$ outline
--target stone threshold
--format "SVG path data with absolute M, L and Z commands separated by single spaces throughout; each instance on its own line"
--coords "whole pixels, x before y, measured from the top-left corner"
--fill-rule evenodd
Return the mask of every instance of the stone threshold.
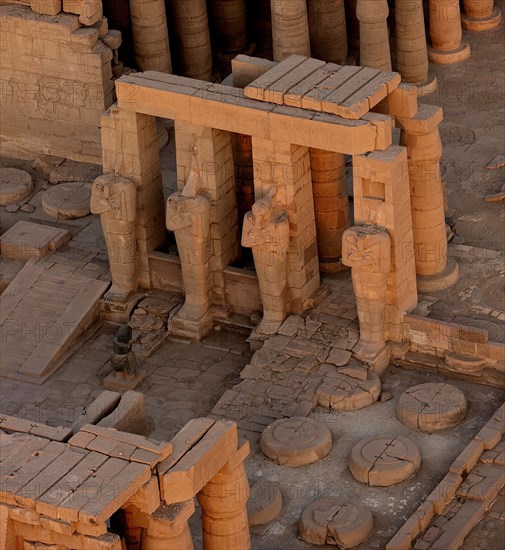
M 386 550 L 407 550 L 411 548 L 442 550 L 449 548 L 458 548 L 471 530 L 479 521 L 505 484 L 505 472 L 502 449 L 500 454 L 488 452 L 503 446 L 503 436 L 505 432 L 505 402 L 450 466 L 448 473 L 395 535 L 386 546 Z

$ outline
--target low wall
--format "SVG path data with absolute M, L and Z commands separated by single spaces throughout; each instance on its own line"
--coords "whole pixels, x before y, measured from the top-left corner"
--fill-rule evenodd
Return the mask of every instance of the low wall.
M 0 36 L 0 114 L 2 122 L 0 129 L 0 154 L 13 158 L 33 158 L 41 154 L 61 156 L 80 161 L 101 163 L 100 115 L 113 103 L 112 57 L 114 52 L 99 39 L 108 31 L 105 18 L 92 26 L 83 26 L 79 21 L 79 15 L 61 12 L 53 16 L 41 15 L 32 11 L 30 7 L 18 4 L 0 5 L 0 17 L 2 29 Z

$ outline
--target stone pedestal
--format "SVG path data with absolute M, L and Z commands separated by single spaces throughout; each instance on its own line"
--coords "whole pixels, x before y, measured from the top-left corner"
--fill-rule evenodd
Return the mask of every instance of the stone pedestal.
M 418 89 L 418 95 L 425 95 L 435 91 L 437 83 L 436 77 L 429 74 L 429 67 L 424 19 L 423 4 L 422 0 L 396 0 L 395 7 L 396 35 L 397 69 L 402 77 L 402 81 L 416 85 Z
M 248 520 L 247 505 L 250 491 L 244 465 L 242 461 L 237 465 L 231 464 L 224 467 L 197 495 L 197 499 L 202 508 L 203 544 L 206 550 L 247 550 L 251 548 Z
M 344 232 L 342 256 L 343 263 L 352 268 L 352 281 L 355 294 L 358 313 L 360 333 L 360 339 L 353 349 L 353 354 L 361 360 L 372 363 L 384 355 L 386 334 L 385 330 L 386 321 L 387 280 L 391 265 L 391 240 L 387 232 L 378 226 L 370 225 L 351 227 Z
M 431 46 L 428 50 L 429 60 L 434 63 L 441 64 L 450 64 L 465 61 L 469 57 L 471 52 L 469 43 L 462 40 L 462 36 L 460 6 L 459 0 L 430 0 L 429 4 L 430 14 L 430 32 Z
M 287 3 L 286 0 L 271 0 L 272 27 L 273 47 L 273 57 L 275 61 L 281 61 L 293 54 L 303 55 L 309 57 L 311 56 L 308 17 L 306 0 L 291 0 Z
M 312 57 L 341 65 L 346 65 L 348 54 L 346 24 L 344 0 L 311 0 L 308 4 L 308 10 L 310 34 L 310 44 Z
M 360 24 L 360 65 L 374 68 L 378 70 L 388 71 L 392 70 L 387 21 L 389 10 L 387 0 L 357 0 L 356 14 Z
M 206 4 L 205 0 L 172 0 L 171 5 L 176 35 L 177 47 L 181 74 L 187 77 L 208 81 L 212 80 L 212 55 Z
M 340 260 L 342 250 L 342 236 L 345 230 L 349 225 L 349 204 L 346 187 L 346 176 L 344 155 L 317 149 L 310 149 L 311 168 L 318 250 L 320 268 L 323 273 L 330 273 L 343 269 Z
M 129 295 L 136 291 L 138 283 L 135 226 L 137 195 L 135 184 L 130 180 L 112 175 L 104 175 L 97 178 L 93 184 L 90 208 L 92 213 L 100 214 L 104 236 L 106 241 L 112 280 L 112 285 L 105 297 L 113 301 L 125 301 Z
M 133 39 L 135 61 L 138 68 L 143 71 L 151 70 L 170 73 L 172 72 L 165 6 L 164 0 L 130 0 L 131 24 Z
M 447 239 L 445 225 L 444 197 L 440 171 L 440 161 L 442 154 L 442 146 L 438 126 L 443 119 L 442 108 L 425 104 L 420 104 L 418 113 L 412 118 L 397 117 L 398 124 L 402 129 L 401 143 L 407 147 L 414 242 L 414 250 L 419 291 L 436 290 L 429 285 L 430 278 L 434 277 L 437 281 L 447 268 Z M 445 287 L 457 281 L 457 264 L 454 263 L 452 268 L 443 276 Z M 439 280 L 436 285 L 440 286 Z
M 501 24 L 503 18 L 500 8 L 494 4 L 494 0 L 463 0 L 464 12 L 462 15 L 462 24 L 464 29 L 471 31 L 484 31 L 493 29 L 497 27 Z

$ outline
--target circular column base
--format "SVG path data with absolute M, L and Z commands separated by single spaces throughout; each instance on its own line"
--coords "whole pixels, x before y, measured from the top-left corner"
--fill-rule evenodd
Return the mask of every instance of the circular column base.
M 33 181 L 31 176 L 28 172 L 19 169 L 7 167 L 0 169 L 0 205 L 14 204 L 30 195 L 33 190 Z
M 423 97 L 429 95 L 433 93 L 437 90 L 438 84 L 437 77 L 432 73 L 430 73 L 427 79 L 419 83 L 414 83 L 417 89 L 417 93 L 418 97 Z
M 91 184 L 86 182 L 69 182 L 59 184 L 45 191 L 42 197 L 42 206 L 45 213 L 52 217 L 59 219 L 75 219 L 84 217 L 90 214 L 90 210 Z
M 293 467 L 315 463 L 330 452 L 332 445 L 332 438 L 330 430 L 323 424 L 306 417 L 293 417 L 278 420 L 274 422 L 263 431 L 260 441 L 260 446 L 263 454 L 278 464 Z
M 352 548 L 366 541 L 372 533 L 374 525 L 373 514 L 369 509 L 359 502 L 348 501 L 346 497 L 335 496 L 324 498 L 313 502 L 304 509 L 299 521 L 299 534 L 304 541 L 315 545 L 336 545 L 342 549 Z
M 339 260 L 328 260 L 328 261 L 319 259 L 319 264 L 320 272 L 328 274 L 337 273 L 343 271 L 349 271 L 350 268 L 346 266 Z
M 260 480 L 254 484 L 251 488 L 249 500 L 247 504 L 249 524 L 251 527 L 265 525 L 274 520 L 281 512 L 283 500 L 279 486 L 275 483 L 264 480 Z
M 477 32 L 492 30 L 496 28 L 501 24 L 503 19 L 501 11 L 498 6 L 495 6 L 492 15 L 487 18 L 481 19 L 472 19 L 462 14 L 461 19 L 463 28 L 468 31 Z
M 425 293 L 444 290 L 456 284 L 459 278 L 459 267 L 455 260 L 448 258 L 445 270 L 438 274 L 431 276 L 427 276 L 417 275 L 417 286 L 418 292 Z
M 428 433 L 453 427 L 457 425 L 467 416 L 467 403 L 464 393 L 453 385 L 442 383 L 426 383 L 414 386 L 406 390 L 400 397 L 397 404 L 397 416 L 400 421 L 411 429 L 419 429 Z
M 381 436 L 380 437 L 363 439 L 352 448 L 349 458 L 348 465 L 354 479 L 372 486 L 390 486 L 401 482 L 413 475 L 419 470 L 421 463 L 421 455 L 416 445 L 406 437 L 400 436 L 393 437 Z
M 435 49 L 432 47 L 428 47 L 428 57 L 430 62 L 437 64 L 452 64 L 459 63 L 465 61 L 470 57 L 471 53 L 470 43 L 463 41 L 458 49 L 447 51 L 443 51 Z

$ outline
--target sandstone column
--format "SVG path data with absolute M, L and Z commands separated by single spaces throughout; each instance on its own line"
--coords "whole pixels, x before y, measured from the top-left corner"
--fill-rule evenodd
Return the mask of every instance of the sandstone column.
M 147 525 L 143 530 L 141 542 L 141 550 L 165 550 L 173 548 L 179 550 L 193 550 L 194 547 L 188 521 L 194 510 L 194 501 L 192 500 L 166 506 L 162 505 L 152 514 L 147 516 Z
M 328 272 L 336 271 L 341 250 L 340 240 L 343 230 L 348 226 L 348 213 L 344 212 L 348 203 L 345 185 L 345 167 L 342 156 L 335 153 L 322 150 L 310 149 L 310 161 L 315 167 L 311 174 L 313 188 L 315 213 L 318 236 L 318 246 L 322 245 L 322 252 L 319 248 L 319 255 L 326 264 L 322 270 Z M 274 61 L 281 61 L 292 54 L 311 56 L 310 42 L 306 40 L 308 33 L 308 20 L 305 1 L 299 2 L 284 2 L 277 0 L 272 0 L 272 11 L 274 50 Z M 327 0 L 317 2 L 318 8 L 311 5 L 313 28 L 316 29 L 315 18 L 319 23 L 319 31 L 324 30 L 323 24 L 324 14 L 323 9 L 332 9 Z M 280 25 L 281 18 L 284 24 L 283 29 L 291 29 L 291 32 L 276 33 L 276 22 Z M 343 55 L 343 51 L 334 48 L 333 54 Z M 342 4 L 339 17 L 344 16 L 344 8 Z M 348 54 L 345 50 L 344 64 Z M 307 28 L 305 32 L 301 32 L 303 27 Z M 342 21 L 344 28 L 346 21 Z
M 100 214 L 103 231 L 107 246 L 112 281 L 112 285 L 105 296 L 109 299 L 116 302 L 126 301 L 129 295 L 137 290 L 137 261 L 135 231 L 137 192 L 133 181 L 110 174 L 100 176 L 93 182 L 90 207 L 91 213 Z
M 327 273 L 338 271 L 341 267 L 340 259 L 342 251 L 342 234 L 349 225 L 349 204 L 346 186 L 346 175 L 344 155 L 342 154 L 324 151 L 317 149 L 310 149 L 310 155 L 312 179 L 317 235 L 318 252 L 321 271 Z
M 202 509 L 203 546 L 207 550 L 247 550 L 251 548 L 247 510 L 247 502 L 250 491 L 243 460 L 236 464 L 230 464 L 221 469 L 219 473 L 207 483 L 197 495 L 197 499 Z
M 210 15 L 215 36 L 215 43 L 213 44 L 221 53 L 239 53 L 245 51 L 247 44 L 247 23 L 246 0 L 210 0 Z
M 360 23 L 356 14 L 357 0 L 345 0 L 345 9 L 349 52 L 358 62 L 360 50 Z
M 293 54 L 304 55 L 310 58 L 310 40 L 307 7 L 306 0 L 271 0 L 272 25 L 273 47 L 273 56 L 275 61 L 281 61 Z
M 312 57 L 341 65 L 345 65 L 347 61 L 347 38 L 344 0 L 310 0 L 308 3 L 308 11 L 310 35 L 310 42 Z
M 244 134 L 235 134 L 233 137 L 234 161 L 237 198 L 238 216 L 239 220 L 243 220 L 244 215 L 251 210 L 254 202 L 254 182 L 252 152 L 252 137 Z
M 412 118 L 397 118 L 398 124 L 402 129 L 401 143 L 407 147 L 414 242 L 414 250 L 419 291 L 427 292 L 447 288 L 458 280 L 458 268 L 455 262 L 447 259 L 447 243 L 444 208 L 444 196 L 440 170 L 440 161 L 442 154 L 442 146 L 438 126 L 443 117 L 441 108 L 421 103 L 418 113 Z
M 212 56 L 206 4 L 205 0 L 172 0 L 171 4 L 174 21 L 179 59 L 182 74 L 186 77 L 209 81 L 212 79 Z
M 129 0 L 109 0 L 103 3 L 103 7 L 104 15 L 108 21 L 109 28 L 121 31 L 122 42 L 119 51 L 119 60 L 129 67 L 133 66 L 134 57 L 132 47 L 131 18 Z
M 462 35 L 460 9 L 460 5 L 459 0 L 430 0 L 429 6 L 430 12 L 430 32 L 431 46 L 428 50 L 429 60 L 434 63 L 441 64 L 450 64 L 465 61 L 469 57 L 471 52 L 469 43 L 462 40 Z
M 345 231 L 343 241 L 343 262 L 352 269 L 352 280 L 356 299 L 359 322 L 360 339 L 353 349 L 353 354 L 364 360 L 373 361 L 384 351 L 385 345 L 386 310 L 388 273 L 391 267 L 391 240 L 386 230 L 374 225 L 364 225 L 349 228 Z
M 502 20 L 502 14 L 500 8 L 494 5 L 494 0 L 463 0 L 464 12 L 462 16 L 462 24 L 464 29 L 471 31 L 484 31 L 493 29 L 500 25 Z
M 370 67 L 384 71 L 391 71 L 392 69 L 389 42 L 389 38 L 387 22 L 389 11 L 387 0 L 357 0 L 356 14 L 360 22 L 360 65 Z
M 429 74 L 429 67 L 424 19 L 423 0 L 396 0 L 395 7 L 397 64 L 397 69 L 400 73 L 404 82 L 415 84 L 418 90 L 418 95 L 426 95 L 435 91 L 437 83 L 436 77 Z
M 164 0 L 130 0 L 130 8 L 135 61 L 139 69 L 143 71 L 152 70 L 170 73 L 172 72 L 165 6 Z

